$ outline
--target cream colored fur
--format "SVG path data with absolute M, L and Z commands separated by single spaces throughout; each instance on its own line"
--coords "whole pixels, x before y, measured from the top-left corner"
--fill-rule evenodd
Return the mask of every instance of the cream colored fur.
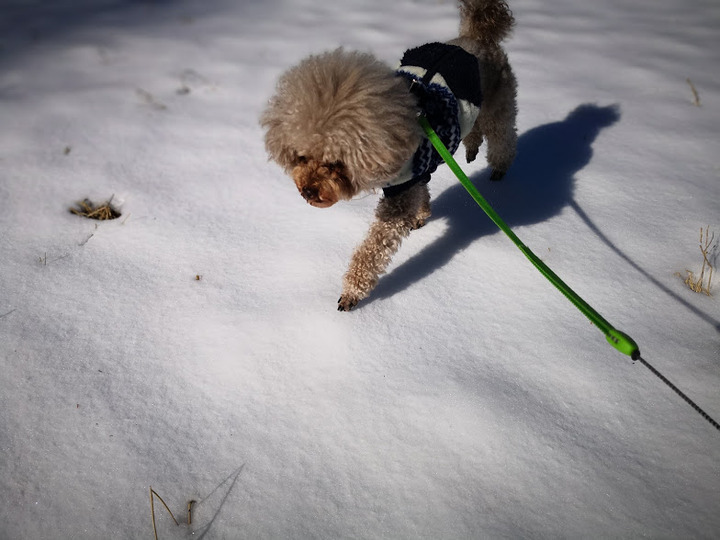
M 261 125 L 266 129 L 265 144 L 270 157 L 292 176 L 301 195 L 313 206 L 326 207 L 364 191 L 380 188 L 395 177 L 416 150 L 423 136 L 417 121 L 418 106 L 404 79 L 395 75 L 395 71 L 368 54 L 338 49 L 307 58 L 281 76 L 276 90 L 261 118 Z M 472 130 L 463 140 L 468 161 L 474 160 L 483 141 L 487 139 L 487 160 L 493 170 L 492 179 L 500 179 L 514 159 L 517 140 L 515 124 L 516 110 L 516 81 L 500 42 L 509 33 L 514 22 L 505 0 L 460 0 L 460 36 L 448 43 L 458 45 L 478 58 L 482 89 L 482 107 Z M 349 310 L 370 293 L 409 231 L 423 225 L 430 214 L 430 198 L 427 185 L 417 185 L 396 196 L 381 198 L 373 222 L 365 239 L 352 256 L 349 268 L 344 277 L 342 294 L 338 303 L 338 310 Z

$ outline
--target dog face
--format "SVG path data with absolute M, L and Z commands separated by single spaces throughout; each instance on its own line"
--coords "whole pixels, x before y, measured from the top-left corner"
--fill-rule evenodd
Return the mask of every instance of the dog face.
M 279 80 L 276 93 L 271 99 L 261 118 L 261 125 L 266 129 L 265 144 L 270 158 L 277 162 L 293 179 L 300 194 L 312 206 L 326 208 L 341 200 L 350 199 L 361 191 L 381 187 L 395 176 L 407 160 L 411 158 L 421 139 L 421 130 L 416 120 L 417 108 L 415 99 L 409 92 L 406 83 L 389 68 L 370 55 L 339 50 L 310 57 L 286 72 Z
M 342 199 L 351 199 L 355 194 L 355 190 L 349 178 L 347 170 L 342 161 L 332 162 L 320 162 L 299 155 L 297 164 L 292 171 L 292 176 L 299 192 L 308 203 L 314 207 L 323 208 L 331 206 Z

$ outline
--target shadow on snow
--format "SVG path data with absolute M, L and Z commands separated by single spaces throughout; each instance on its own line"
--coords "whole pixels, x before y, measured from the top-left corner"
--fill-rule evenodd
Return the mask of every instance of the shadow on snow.
M 572 201 L 574 175 L 589 163 L 592 155 L 592 144 L 602 129 L 611 126 L 620 119 L 618 106 L 601 107 L 587 104 L 578 107 L 563 120 L 534 128 L 519 136 L 517 158 L 504 179 L 496 183 L 488 182 L 489 170 L 481 171 L 472 175 L 471 180 L 510 227 L 525 225 L 541 222 L 557 214 Z M 429 275 L 444 265 L 478 238 L 499 232 L 497 228 L 470 197 L 460 183 L 456 183 L 433 200 L 433 219 L 444 219 L 448 227 L 443 235 L 416 255 L 394 269 L 381 279 L 367 303 L 373 300 L 391 296 Z
M 618 122 L 621 116 L 619 107 L 615 105 L 602 107 L 592 104 L 583 104 L 571 112 L 564 120 L 539 126 L 519 136 L 517 158 L 504 179 L 496 183 L 488 183 L 489 170 L 477 172 L 470 179 L 511 228 L 540 222 L 560 213 L 564 206 L 570 206 L 594 234 L 617 255 L 665 294 L 720 332 L 720 322 L 697 308 L 657 280 L 615 245 L 598 227 L 573 199 L 574 176 L 589 163 L 593 154 L 592 145 L 600 132 Z M 460 183 L 456 183 L 433 200 L 433 219 L 444 219 L 448 227 L 443 235 L 417 254 L 382 277 L 369 299 L 358 307 L 366 305 L 374 300 L 390 297 L 439 269 L 478 238 L 500 232 L 466 192 Z

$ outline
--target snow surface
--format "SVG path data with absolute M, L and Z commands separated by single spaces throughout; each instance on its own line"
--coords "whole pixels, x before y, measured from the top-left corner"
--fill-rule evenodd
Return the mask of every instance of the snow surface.
M 246 1 L 2 0 L 0 4 L 0 522 L 2 539 L 152 538 L 149 487 L 161 494 L 181 523 L 177 528 L 156 500 L 159 538 L 720 538 L 720 434 L 648 370 L 609 347 L 601 333 L 545 281 L 478 209 L 444 166 L 433 178 L 434 219 L 410 236 L 371 298 L 349 314 L 334 309 L 346 263 L 372 218 L 377 193 L 322 211 L 304 204 L 289 179 L 266 159 L 258 117 L 281 72 L 308 54 L 342 46 L 371 52 L 394 64 L 407 46 L 454 37 L 459 19 L 453 2 L 434 0 Z M 715 0 L 511 0 L 518 27 L 506 45 L 519 81 L 519 158 L 503 182 L 490 184 L 482 161 L 465 167 L 477 186 L 527 244 L 607 319 L 638 341 L 644 357 L 716 419 L 720 419 L 720 284 L 712 297 L 692 293 L 674 273 L 699 270 L 698 228 L 708 225 L 720 236 L 720 31 L 720 4 Z M 68 213 L 69 207 L 86 196 L 98 202 L 112 196 L 124 215 L 117 221 L 98 223 Z M 185 524 L 186 504 L 194 499 L 192 525 Z M 700 95 L 701 107 L 695 107 L 688 77 Z

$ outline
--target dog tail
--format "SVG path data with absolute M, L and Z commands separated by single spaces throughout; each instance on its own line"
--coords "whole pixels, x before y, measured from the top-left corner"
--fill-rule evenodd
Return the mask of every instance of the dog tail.
M 460 13 L 461 17 L 460 28 L 460 36 L 481 42 L 485 46 L 499 46 L 500 42 L 509 35 L 514 24 L 514 18 L 505 0 L 460 0 Z

